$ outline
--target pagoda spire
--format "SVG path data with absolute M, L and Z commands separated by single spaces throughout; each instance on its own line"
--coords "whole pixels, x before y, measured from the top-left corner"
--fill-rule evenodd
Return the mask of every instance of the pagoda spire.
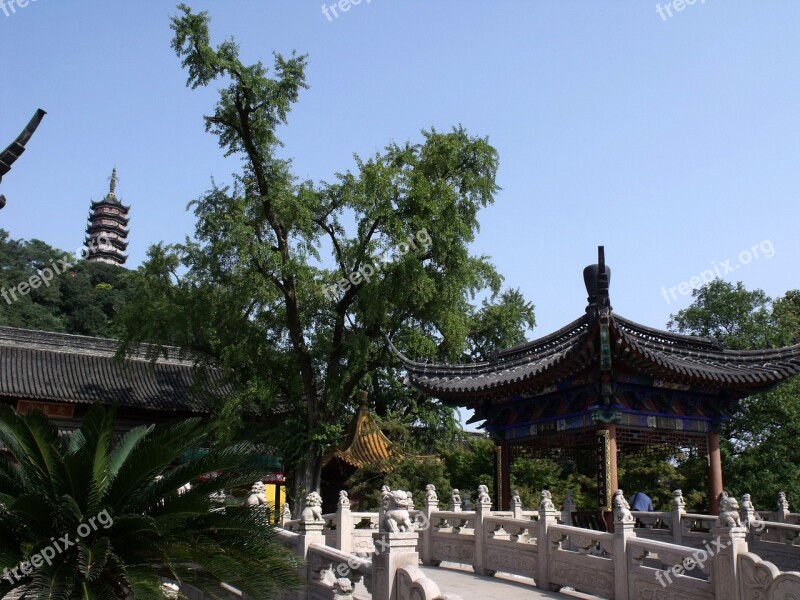
M 121 203 L 116 194 L 118 179 L 117 170 L 115 165 L 110 178 L 109 191 L 103 200 L 91 203 L 91 210 L 88 220 L 85 243 L 87 250 L 86 259 L 93 262 L 104 262 L 110 264 L 123 265 L 127 259 L 126 255 L 128 230 L 127 226 L 129 221 L 127 217 L 130 207 Z
M 117 171 L 116 166 L 114 166 L 112 172 L 110 180 L 110 187 L 109 196 L 116 197 L 116 193 L 115 193 L 118 180 Z

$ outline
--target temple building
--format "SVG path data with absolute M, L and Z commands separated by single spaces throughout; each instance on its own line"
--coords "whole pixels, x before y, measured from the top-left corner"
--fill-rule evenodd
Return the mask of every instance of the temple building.
M 452 406 L 470 408 L 476 413 L 471 422 L 481 421 L 496 442 L 498 461 L 496 491 L 501 509 L 509 509 L 511 463 L 517 456 L 546 457 L 596 465 L 598 508 L 609 521 L 612 493 L 618 488 L 617 461 L 620 452 L 644 452 L 649 448 L 693 449 L 708 460 L 708 495 L 711 511 L 716 515 L 723 486 L 719 441 L 720 430 L 742 398 L 771 388 L 800 372 L 800 344 L 784 348 L 744 351 L 727 350 L 715 340 L 658 330 L 631 321 L 612 311 L 609 294 L 610 269 L 605 265 L 603 247 L 599 248 L 599 262 L 584 269 L 584 278 L 589 296 L 585 314 L 548 336 L 498 352 L 488 361 L 466 364 L 432 364 L 410 360 L 393 348 L 407 374 L 406 383 Z
M 91 203 L 91 211 L 89 215 L 86 231 L 85 245 L 88 249 L 87 260 L 119 265 L 124 265 L 127 259 L 126 255 L 129 217 L 127 217 L 130 207 L 123 204 L 116 196 L 117 172 L 115 167 L 112 172 L 109 191 L 103 200 Z

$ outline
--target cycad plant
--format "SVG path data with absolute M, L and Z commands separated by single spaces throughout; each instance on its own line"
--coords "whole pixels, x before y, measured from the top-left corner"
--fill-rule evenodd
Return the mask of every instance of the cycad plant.
M 162 598 L 163 579 L 186 583 L 204 591 L 210 597 L 224 597 L 223 581 L 258 599 L 271 596 L 277 589 L 294 587 L 298 584 L 296 560 L 278 544 L 266 510 L 227 506 L 222 508 L 208 497 L 217 490 L 250 484 L 261 476 L 244 466 L 252 451 L 245 443 L 214 449 L 202 456 L 176 466 L 177 458 L 207 442 L 214 426 L 200 419 L 132 429 L 115 442 L 114 410 L 94 405 L 80 427 L 67 441 L 45 415 L 35 410 L 23 416 L 3 404 L 0 409 L 0 513 L 0 597 L 13 590 L 25 598 L 82 599 Z M 213 473 L 218 475 L 198 482 L 196 478 Z M 192 481 L 191 490 L 177 490 Z

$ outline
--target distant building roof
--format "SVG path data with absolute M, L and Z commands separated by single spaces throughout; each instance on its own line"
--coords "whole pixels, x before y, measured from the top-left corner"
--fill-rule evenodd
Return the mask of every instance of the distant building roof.
M 153 362 L 150 358 L 155 348 L 141 344 L 125 361 L 115 358 L 119 342 L 108 339 L 5 327 L 0 327 L 0 397 L 29 400 L 83 404 L 98 402 L 149 411 L 204 414 L 210 412 L 214 400 L 230 393 L 230 389 L 222 382 L 222 373 L 214 368 L 200 369 L 188 360 L 181 359 L 177 348 L 168 348 L 165 356 Z

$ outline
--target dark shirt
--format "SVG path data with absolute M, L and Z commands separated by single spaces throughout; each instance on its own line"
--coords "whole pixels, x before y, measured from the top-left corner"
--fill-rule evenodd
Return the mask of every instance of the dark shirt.
M 630 501 L 631 510 L 638 511 L 646 511 L 651 512 L 654 510 L 651 498 L 645 494 L 641 492 L 636 492 Z

